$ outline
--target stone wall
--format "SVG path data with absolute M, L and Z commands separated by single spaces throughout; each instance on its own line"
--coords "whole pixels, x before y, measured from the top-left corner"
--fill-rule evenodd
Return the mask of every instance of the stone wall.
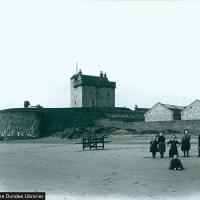
M 125 108 L 44 108 L 40 109 L 32 108 L 19 108 L 17 109 L 9 109 L 0 111 L 0 139 L 5 138 L 33 138 L 49 136 L 58 131 L 62 131 L 67 128 L 76 127 L 90 127 L 94 126 L 115 127 L 125 129 L 132 129 L 140 131 L 145 130 L 173 130 L 182 132 L 185 129 L 189 129 L 191 133 L 200 134 L 200 120 L 178 120 L 170 121 L 148 122 L 140 121 L 145 119 L 141 118 L 142 113 L 138 113 L 129 109 Z
M 52 134 L 58 131 L 62 131 L 67 128 L 76 127 L 91 127 L 95 126 L 95 120 L 101 118 L 108 119 L 125 120 L 129 119 L 133 121 L 144 120 L 142 117 L 144 115 L 137 113 L 139 112 L 136 113 L 126 108 L 95 108 L 89 107 L 91 108 L 86 108 L 82 107 L 84 108 L 44 108 L 42 112 L 42 130 L 43 136 L 53 135 Z
M 0 139 L 3 139 L 1 137 L 18 138 L 32 138 L 49 136 L 58 131 L 62 131 L 67 128 L 76 127 L 91 127 L 95 126 L 95 120 L 102 118 L 110 118 L 114 119 L 123 120 L 132 117 L 132 121 L 139 120 L 138 115 L 135 116 L 131 110 L 126 108 L 39 108 L 41 109 L 33 108 L 17 108 L 15 109 L 9 109 L 0 111 L 0 135 Z
M 169 130 L 173 130 L 182 132 L 186 129 L 187 129 L 191 132 L 196 134 L 200 134 L 200 120 L 182 120 L 172 121 L 148 122 L 126 122 L 118 121 L 107 119 L 98 119 L 95 124 L 96 126 L 113 127 L 125 129 L 131 129 L 139 131 L 150 130 L 156 130 L 160 131 Z
M 6 110 L 0 111 L 0 139 L 11 138 L 19 138 L 17 139 L 24 138 L 36 138 L 41 136 L 41 113 L 39 110 L 25 109 L 10 109 Z
M 77 127 L 81 127 L 94 126 L 95 124 L 95 119 L 96 115 L 95 110 L 91 109 L 77 108 L 44 108 L 42 114 L 42 134 L 43 136 L 47 136 L 51 135 L 56 132 L 65 130 L 66 128 Z
M 41 108 L 40 109 L 34 108 L 25 108 L 9 109 L 0 111 L 0 137 L 21 138 L 32 138 L 49 136 L 59 131 L 63 131 L 68 128 L 77 127 L 92 127 L 96 125 L 99 126 L 112 126 L 122 128 L 128 128 L 141 130 L 152 129 L 175 129 L 192 128 L 196 127 L 196 129 L 200 131 L 199 128 L 200 122 L 196 121 L 195 123 L 191 122 L 184 122 L 176 124 L 176 121 L 173 122 L 173 128 L 171 124 L 164 122 L 151 123 L 137 122 L 140 121 L 144 121 L 144 112 L 134 111 L 127 108 L 93 108 Z

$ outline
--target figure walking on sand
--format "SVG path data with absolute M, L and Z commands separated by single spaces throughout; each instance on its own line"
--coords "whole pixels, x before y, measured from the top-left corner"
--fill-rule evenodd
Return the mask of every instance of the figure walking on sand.
M 159 142 L 158 148 L 160 155 L 161 158 L 165 157 L 164 156 L 164 152 L 166 151 L 165 138 L 163 135 L 162 131 L 158 137 L 158 144 Z
M 174 135 L 173 135 L 171 140 L 168 141 L 167 144 L 170 148 L 169 151 L 169 157 L 174 157 L 174 155 L 177 155 L 178 157 L 178 148 L 179 148 L 181 143 L 180 142 L 176 140 L 176 136 Z
M 186 155 L 186 151 L 187 153 L 187 157 L 189 157 L 189 152 L 191 145 L 190 146 L 190 141 L 191 137 L 188 131 L 189 130 L 184 130 L 184 135 L 181 140 L 181 150 L 182 150 L 184 154 L 184 158 Z
M 153 136 L 153 138 L 150 142 L 150 152 L 152 153 L 152 157 L 155 158 L 156 156 L 157 151 L 158 153 L 158 146 L 157 148 L 158 144 L 158 141 L 156 136 Z
M 183 170 L 184 168 L 181 161 L 176 154 L 175 156 L 174 154 L 174 158 L 170 161 L 170 164 L 169 169 L 172 170 Z

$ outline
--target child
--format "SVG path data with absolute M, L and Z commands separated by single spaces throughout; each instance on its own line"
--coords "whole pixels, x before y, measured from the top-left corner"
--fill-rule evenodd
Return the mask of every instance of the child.
M 158 146 L 157 148 L 158 143 L 157 138 L 155 135 L 150 143 L 150 152 L 152 153 L 152 157 L 155 158 L 156 156 L 156 152 L 158 152 Z
M 184 168 L 182 164 L 180 158 L 179 160 L 177 155 L 174 155 L 174 157 L 170 162 L 170 164 L 169 169 L 172 170 L 183 170 Z
M 176 136 L 173 135 L 171 140 L 167 142 L 167 145 L 170 147 L 169 152 L 169 157 L 172 157 L 172 159 L 174 155 L 178 155 L 178 149 L 180 144 L 181 143 L 176 140 Z

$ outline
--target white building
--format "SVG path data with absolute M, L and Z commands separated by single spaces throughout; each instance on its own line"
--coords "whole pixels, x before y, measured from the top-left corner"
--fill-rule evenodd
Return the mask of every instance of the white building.
M 144 114 L 146 123 L 147 122 L 156 121 L 167 121 L 180 120 L 181 118 L 181 112 L 184 108 L 183 106 L 179 106 L 171 105 L 167 104 L 157 103 L 148 111 Z
M 181 120 L 200 120 L 200 100 L 196 100 L 193 102 L 188 106 L 183 109 L 185 110 L 182 110 L 181 115 Z

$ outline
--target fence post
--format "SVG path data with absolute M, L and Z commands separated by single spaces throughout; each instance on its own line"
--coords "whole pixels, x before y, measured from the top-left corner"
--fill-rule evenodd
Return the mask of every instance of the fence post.
M 91 135 L 89 138 L 89 144 L 90 150 L 92 148 L 91 143 Z
M 95 135 L 95 147 L 97 150 L 97 139 Z

